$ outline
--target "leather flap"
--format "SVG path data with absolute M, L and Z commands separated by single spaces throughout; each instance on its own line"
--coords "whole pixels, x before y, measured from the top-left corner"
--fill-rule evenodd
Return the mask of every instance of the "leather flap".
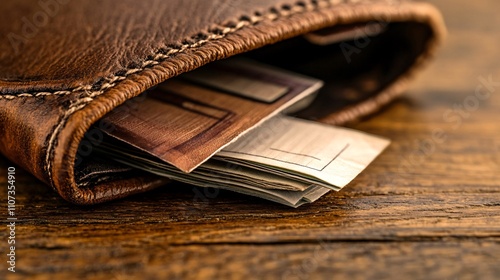
M 401 73 L 392 75 L 378 95 L 325 120 L 335 123 L 342 122 L 372 112 L 403 90 L 407 80 L 414 70 L 431 56 L 444 33 L 444 28 L 439 12 L 429 4 L 403 1 L 306 0 L 302 1 L 267 0 L 225 0 L 113 1 L 21 0 L 1 3 L 0 33 L 5 37 L 0 42 L 0 129 L 0 151 L 14 161 L 54 188 L 66 199 L 74 203 L 85 204 L 100 202 L 124 196 L 158 186 L 165 181 L 145 174 L 128 180 L 120 178 L 89 186 L 76 184 L 74 163 L 79 145 L 90 126 L 114 108 L 151 87 L 169 78 L 194 69 L 212 61 L 255 49 L 319 29 L 339 25 L 376 21 L 390 24 L 410 22 L 421 27 L 427 35 L 416 38 L 420 47 L 408 49 L 412 53 L 411 67 L 401 68 Z M 399 44 L 395 41 L 388 44 Z

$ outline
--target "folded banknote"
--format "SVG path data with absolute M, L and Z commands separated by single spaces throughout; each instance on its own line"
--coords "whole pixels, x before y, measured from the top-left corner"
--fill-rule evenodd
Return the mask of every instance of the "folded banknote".
M 285 114 L 303 109 L 312 101 L 323 82 L 251 61 L 228 59 L 186 74 L 163 84 L 145 96 L 133 110 L 125 112 L 118 109 L 104 118 L 114 129 L 104 131 L 107 136 L 98 150 L 101 154 L 127 165 L 176 180 L 203 187 L 221 188 L 259 197 L 294 207 L 315 201 L 330 190 L 338 191 L 349 183 L 390 144 L 388 140 L 352 130 L 291 117 Z

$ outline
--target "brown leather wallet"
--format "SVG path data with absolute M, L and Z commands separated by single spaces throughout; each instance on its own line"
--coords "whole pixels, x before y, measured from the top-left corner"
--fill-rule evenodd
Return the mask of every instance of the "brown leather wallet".
M 440 14 L 432 5 L 418 2 L 381 0 L 248 0 L 86 1 L 48 0 L 3 1 L 0 5 L 0 32 L 3 36 L 0 46 L 0 152 L 52 187 L 66 200 L 79 204 L 89 204 L 107 201 L 154 188 L 166 183 L 166 179 L 143 173 L 115 163 L 93 158 L 91 149 L 82 149 L 80 142 L 98 144 L 99 136 L 88 130 L 109 111 L 150 88 L 170 78 L 217 60 L 236 55 L 242 55 L 324 80 L 325 84 L 316 103 L 303 114 L 323 122 L 340 124 L 374 112 L 404 90 L 409 78 L 432 54 L 445 33 Z M 302 35 L 317 31 L 335 33 L 357 30 L 355 35 L 340 42 L 323 45 L 311 43 Z M 365 32 L 375 22 L 385 30 L 376 34 Z

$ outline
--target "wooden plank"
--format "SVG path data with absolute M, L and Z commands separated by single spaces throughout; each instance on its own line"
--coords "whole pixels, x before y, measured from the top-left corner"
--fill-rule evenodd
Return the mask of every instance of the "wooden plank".
M 496 16 L 498 4 L 495 0 L 468 1 L 434 0 L 448 18 L 450 35 L 444 49 L 440 51 L 437 61 L 424 72 L 406 96 L 393 104 L 384 112 L 351 127 L 390 138 L 394 142 L 374 163 L 351 184 L 339 193 L 331 193 L 314 204 L 294 209 L 224 191 L 214 192 L 178 184 L 111 203 L 89 207 L 74 206 L 65 202 L 46 186 L 21 170 L 17 171 L 17 249 L 19 274 L 8 274 L 13 279 L 68 279 L 86 277 L 97 279 L 228 278 L 337 279 L 396 278 L 431 279 L 498 279 L 500 275 L 500 113 L 500 88 L 496 88 L 488 99 L 480 101 L 477 110 L 468 111 L 459 124 L 445 117 L 446 112 L 464 104 L 480 83 L 478 77 L 500 79 L 500 55 L 498 51 L 500 18 Z M 5 169 L 12 164 L 0 157 L 0 187 L 6 184 Z M 6 240 L 7 230 L 1 230 L 0 240 Z M 1 191 L 0 200 L 5 205 L 6 193 Z M 6 252 L 6 243 L 1 241 L 0 252 Z M 439 130 L 446 138 L 434 136 Z M 6 268 L 2 265 L 1 279 Z
M 19 254 L 23 257 L 19 263 L 25 268 L 12 279 L 74 279 L 87 277 L 93 279 L 252 279 L 435 279 L 493 279 L 500 274 L 498 263 L 500 256 L 500 243 L 487 241 L 437 242 L 340 242 L 330 243 L 321 241 L 315 244 L 250 245 L 174 246 L 157 246 L 153 251 L 146 241 L 139 246 L 90 246 L 78 247 L 69 253 L 68 248 L 32 248 L 19 250 Z

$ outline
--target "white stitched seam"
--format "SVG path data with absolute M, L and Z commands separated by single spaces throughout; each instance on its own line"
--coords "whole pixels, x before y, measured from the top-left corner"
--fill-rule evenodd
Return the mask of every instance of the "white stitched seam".
M 126 79 L 130 75 L 138 72 L 155 65 L 175 54 L 184 52 L 185 50 L 197 47 L 210 41 L 219 39 L 244 27 L 258 23 L 264 20 L 274 20 L 280 17 L 285 17 L 302 12 L 315 10 L 317 7 L 322 8 L 329 6 L 345 3 L 356 3 L 365 1 L 370 2 L 366 0 L 309 0 L 308 3 L 300 1 L 292 5 L 284 5 L 278 9 L 271 9 L 267 14 L 250 16 L 240 21 L 233 27 L 223 26 L 219 26 L 215 28 L 219 34 L 213 33 L 204 33 L 205 38 L 192 44 L 185 44 L 177 48 L 171 48 L 161 53 L 156 53 L 151 60 L 147 60 L 142 63 L 141 67 L 129 69 L 122 75 L 113 75 L 107 78 L 102 78 L 110 84 Z M 0 95 L 0 99 L 11 100 L 20 97 L 37 97 L 67 95 L 74 93 L 88 91 L 92 90 L 92 84 L 71 89 L 52 92 L 45 92 L 23 93 L 13 95 L 9 94 Z M 110 87 L 106 84 L 102 84 L 96 91 L 101 91 Z M 388 2 L 395 0 L 385 0 Z
M 247 17 L 243 20 L 239 20 L 234 27 L 222 26 L 218 26 L 214 28 L 216 33 L 203 33 L 206 37 L 193 43 L 184 44 L 179 47 L 163 50 L 164 53 L 156 53 L 151 60 L 147 60 L 142 63 L 140 67 L 129 69 L 122 75 L 113 75 L 104 79 L 110 84 L 126 79 L 130 75 L 141 71 L 148 67 L 156 65 L 175 54 L 181 53 L 189 49 L 195 48 L 204 44 L 210 41 L 220 39 L 224 37 L 228 34 L 232 33 L 244 27 L 258 23 L 266 19 L 270 20 L 274 20 L 281 16 L 287 16 L 293 13 L 298 13 L 307 10 L 313 10 L 315 6 L 311 4 L 314 0 L 308 5 L 304 3 L 304 6 L 295 5 L 294 7 L 299 8 L 294 10 L 275 9 L 266 14 L 257 16 Z M 78 92 L 88 91 L 92 89 L 92 85 L 87 85 L 68 90 L 64 90 L 52 92 L 45 92 L 23 93 L 12 95 L 8 94 L 0 95 L 0 99 L 12 100 L 18 97 L 39 97 L 57 95 L 67 95 Z M 105 82 L 96 92 L 110 88 Z M 333 0 L 321 0 L 325 2 L 330 2 Z

